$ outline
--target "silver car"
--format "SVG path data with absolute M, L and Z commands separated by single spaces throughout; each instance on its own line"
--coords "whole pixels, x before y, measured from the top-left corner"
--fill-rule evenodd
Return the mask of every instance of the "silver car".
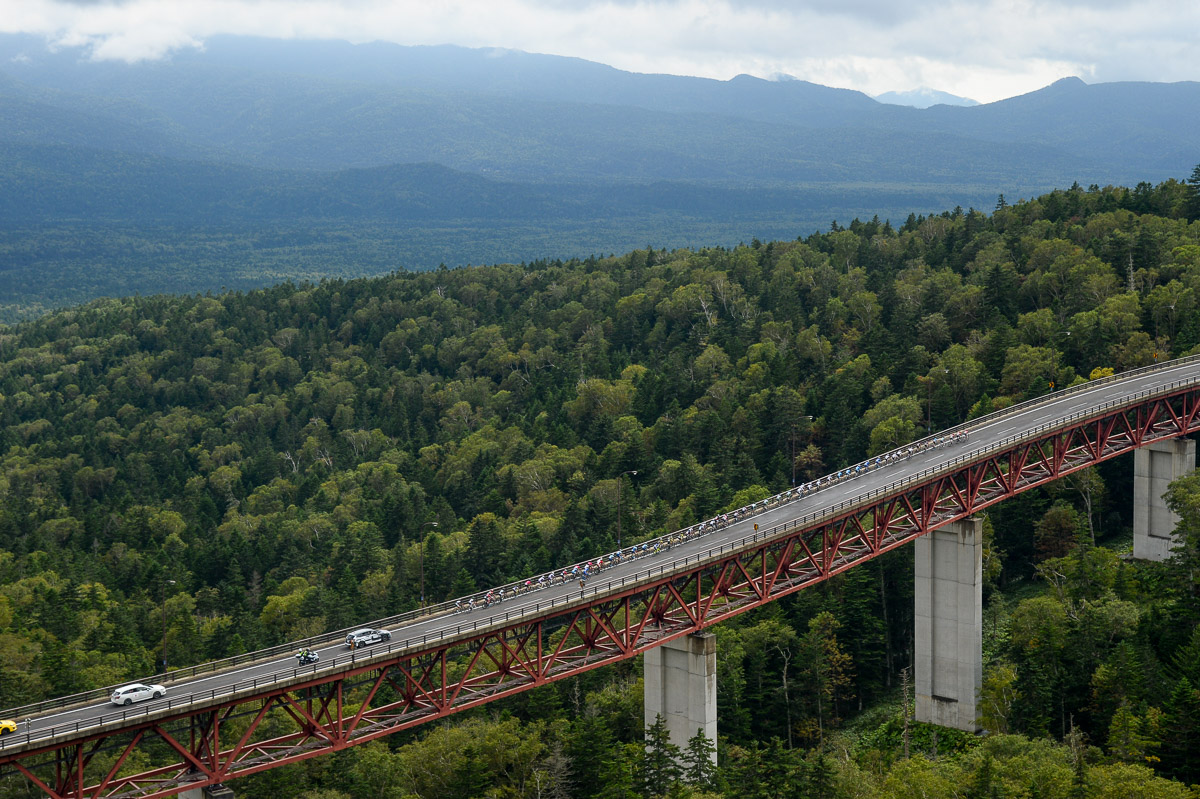
M 391 636 L 389 631 L 371 628 L 363 628 L 353 631 L 346 636 L 345 646 L 355 648 L 390 640 Z
M 110 701 L 115 705 L 126 705 L 150 699 L 157 699 L 164 695 L 167 689 L 161 685 L 150 685 L 138 683 L 117 688 L 110 697 Z

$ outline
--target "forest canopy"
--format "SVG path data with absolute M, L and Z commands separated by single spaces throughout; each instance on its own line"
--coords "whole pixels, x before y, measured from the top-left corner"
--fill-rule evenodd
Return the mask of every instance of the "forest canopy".
M 201 296 L 147 296 L 97 301 L 0 330 L 0 696 L 5 707 L 97 687 L 399 613 L 418 603 L 418 567 L 429 599 L 443 600 L 613 548 L 618 509 L 626 541 L 661 534 L 996 408 L 1098 376 L 1200 351 L 1200 231 L 1195 178 L 1132 189 L 1074 187 L 985 212 L 958 209 L 893 225 L 875 219 L 794 240 L 695 250 L 639 250 L 615 257 L 449 269 Z M 1072 484 L 1031 492 L 996 509 L 988 518 L 988 595 L 996 614 L 985 683 L 989 730 L 1062 740 L 1079 728 L 1111 764 L 1196 782 L 1199 731 L 1180 709 L 1200 708 L 1196 593 L 1184 565 L 1157 568 L 1123 561 L 1101 545 L 1128 530 L 1127 473 L 1110 464 Z M 894 693 L 912 639 L 911 555 L 899 552 L 788 602 L 719 629 L 721 733 L 728 738 L 729 780 L 749 780 L 771 747 L 819 747 L 839 725 Z M 580 797 L 603 770 L 582 748 L 640 745 L 643 732 L 632 667 L 590 676 L 573 704 L 562 686 L 511 708 L 533 762 L 567 756 Z M 1070 781 L 1079 759 L 1015 737 L 1008 747 Z M 799 757 L 793 771 L 817 785 L 852 766 Z M 953 781 L 936 761 L 909 761 L 904 780 Z M 1194 508 L 1200 487 L 1193 479 L 1176 489 L 1179 508 Z M 385 760 L 413 755 L 374 746 L 346 757 Z M 1055 591 L 1013 596 L 1016 587 L 1047 579 Z M 583 707 L 610 707 L 603 723 Z

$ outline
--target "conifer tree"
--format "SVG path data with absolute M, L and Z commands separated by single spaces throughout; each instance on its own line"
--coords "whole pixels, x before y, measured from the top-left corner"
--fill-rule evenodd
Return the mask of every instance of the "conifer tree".
M 1192 173 L 1186 182 L 1185 216 L 1190 221 L 1196 221 L 1200 220 L 1200 164 L 1197 164 Z
M 1083 734 L 1076 728 L 1072 719 L 1070 729 L 1065 741 L 1070 753 L 1073 773 L 1070 795 L 1073 799 L 1085 799 L 1090 793 L 1086 759 L 1086 746 Z
M 989 752 L 984 757 L 971 779 L 971 783 L 966 795 L 967 799 L 992 799 L 997 793 L 995 782 L 996 778 L 993 759 Z
M 1186 677 L 1181 677 L 1175 685 L 1165 706 L 1162 734 L 1162 769 L 1164 773 L 1185 783 L 1200 783 L 1200 690 L 1196 689 Z
M 827 755 L 823 752 L 819 752 L 809 763 L 805 780 L 808 799 L 833 799 L 836 795 L 833 767 Z
M 682 775 L 681 760 L 681 749 L 671 742 L 665 721 L 659 713 L 654 723 L 646 728 L 645 750 L 638 776 L 639 787 L 643 796 L 665 797 L 673 784 L 679 781 Z
M 602 782 L 609 761 L 616 744 L 615 737 L 605 719 L 599 713 L 585 712 L 572 724 L 572 733 L 566 742 L 566 754 L 570 761 L 572 782 L 579 786 L 596 786 Z
M 716 747 L 714 742 L 705 735 L 703 728 L 698 727 L 696 734 L 690 738 L 683 754 L 686 767 L 685 778 L 689 783 L 698 788 L 707 790 L 715 787 L 717 771 L 715 760 Z

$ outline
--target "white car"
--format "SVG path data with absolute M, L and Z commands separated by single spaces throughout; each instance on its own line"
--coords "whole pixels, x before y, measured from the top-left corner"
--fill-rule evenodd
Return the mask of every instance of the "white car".
M 150 699 L 157 699 L 166 694 L 166 688 L 161 685 L 150 685 L 138 683 L 120 687 L 111 694 L 110 701 L 115 705 L 126 705 Z
M 370 628 L 362 628 L 352 632 L 347 635 L 345 643 L 346 647 L 356 648 L 381 642 L 390 640 L 391 636 L 390 631 Z

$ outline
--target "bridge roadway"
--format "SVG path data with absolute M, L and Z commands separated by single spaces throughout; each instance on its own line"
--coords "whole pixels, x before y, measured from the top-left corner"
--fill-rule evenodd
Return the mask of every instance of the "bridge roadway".
M 875 468 L 864 475 L 831 485 L 678 545 L 671 550 L 615 565 L 592 579 L 588 593 L 593 585 L 645 573 L 656 558 L 668 563 L 689 555 L 695 556 L 753 534 L 755 523 L 763 530 L 854 498 L 916 473 L 1005 440 L 1025 431 L 1127 398 L 1136 405 L 1138 393 L 1180 383 L 1200 384 L 1200 358 L 1191 358 L 1103 382 L 1098 381 L 1022 404 L 1031 406 L 986 417 L 971 425 L 969 439 L 924 451 L 905 459 Z M 106 700 L 39 714 L 22 722 L 18 732 L 0 739 L 0 749 L 42 743 L 52 738 L 75 737 L 86 730 L 141 722 L 150 717 L 167 715 L 187 704 L 220 698 L 255 681 L 268 688 L 277 680 L 284 684 L 326 669 L 346 668 L 352 660 L 362 661 L 389 649 L 389 644 L 377 644 L 351 653 L 342 642 L 311 647 L 321 655 L 320 664 L 297 669 L 292 654 L 303 642 L 298 642 L 285 652 L 281 646 L 272 650 L 276 655 L 242 666 L 177 680 L 162 676 L 145 680 L 166 684 L 169 692 L 165 698 L 120 709 Z M 505 615 L 546 606 L 549 600 L 564 600 L 579 590 L 578 583 L 570 582 L 510 598 L 492 608 L 452 614 L 445 612 L 418 618 L 392 628 L 391 647 L 424 637 L 435 639 L 468 625 L 480 629 L 505 622 Z M 0 710 L 0 717 L 13 717 Z

